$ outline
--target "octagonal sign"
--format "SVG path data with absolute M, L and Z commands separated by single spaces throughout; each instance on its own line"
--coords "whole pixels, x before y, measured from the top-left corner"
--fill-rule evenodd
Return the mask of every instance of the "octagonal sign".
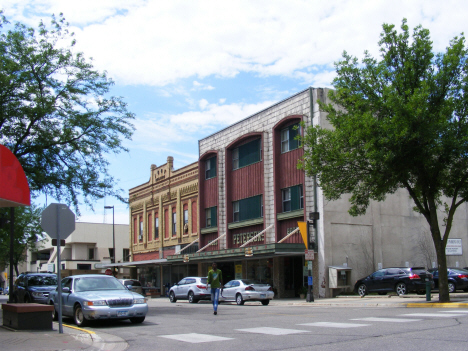
M 75 229 L 75 216 L 73 212 L 69 209 L 67 205 L 63 204 L 55 203 L 51 203 L 42 213 L 41 226 L 46 233 L 53 239 L 66 239 Z

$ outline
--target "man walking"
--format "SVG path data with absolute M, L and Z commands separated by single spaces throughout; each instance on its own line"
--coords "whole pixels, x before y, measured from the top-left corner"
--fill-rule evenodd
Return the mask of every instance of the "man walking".
M 213 315 L 217 315 L 217 306 L 218 308 L 220 289 L 223 287 L 222 272 L 221 270 L 217 269 L 217 265 L 214 261 L 212 264 L 212 268 L 208 273 L 207 290 L 208 288 L 208 284 L 212 285 L 211 286 L 211 299 L 213 306 L 214 311 Z

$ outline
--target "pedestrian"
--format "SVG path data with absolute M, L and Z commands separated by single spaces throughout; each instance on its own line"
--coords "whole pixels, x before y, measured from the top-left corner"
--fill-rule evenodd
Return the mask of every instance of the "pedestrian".
M 223 287 L 222 271 L 219 269 L 217 269 L 217 265 L 214 261 L 212 264 L 212 268 L 208 273 L 207 289 L 208 289 L 208 285 L 211 285 L 211 299 L 213 306 L 214 311 L 213 314 L 217 316 L 217 311 L 219 300 L 220 289 L 224 288 Z

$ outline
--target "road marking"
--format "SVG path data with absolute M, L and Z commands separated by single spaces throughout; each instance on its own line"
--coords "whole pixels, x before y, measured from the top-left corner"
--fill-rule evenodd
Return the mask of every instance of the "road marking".
M 411 314 L 404 314 L 400 316 L 405 316 L 414 317 L 412 316 L 419 317 L 457 317 L 461 315 L 459 314 L 445 314 L 427 313 L 415 313 Z
M 438 312 L 445 313 L 455 313 L 468 314 L 468 310 L 451 310 L 449 311 L 440 311 Z
M 221 337 L 212 335 L 194 333 L 191 333 L 187 334 L 180 334 L 170 335 L 158 336 L 160 337 L 191 343 L 199 343 L 210 342 L 219 341 L 232 340 L 232 338 Z
M 366 318 L 350 319 L 353 320 L 360 321 L 379 322 L 389 322 L 402 323 L 409 322 L 422 321 L 422 319 L 410 319 L 394 318 L 390 318 L 372 317 L 368 317 Z
M 285 329 L 281 328 L 263 327 L 257 327 L 259 328 L 241 329 L 237 329 L 235 330 L 239 331 L 262 334 L 275 335 L 284 335 L 302 333 L 306 333 L 310 332 L 305 330 Z
M 314 322 L 316 323 L 311 323 L 299 324 L 297 325 L 311 326 L 322 327 L 341 328 L 351 328 L 368 326 L 371 324 L 365 324 L 347 323 L 343 323 L 325 322 Z

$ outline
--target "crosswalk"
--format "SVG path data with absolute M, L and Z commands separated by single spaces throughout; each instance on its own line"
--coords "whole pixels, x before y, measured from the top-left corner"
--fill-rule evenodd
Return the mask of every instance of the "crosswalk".
M 302 329 L 295 329 L 268 327 L 267 326 L 261 327 L 238 329 L 233 330 L 246 333 L 262 334 L 265 335 L 280 336 L 314 332 L 304 327 L 333 328 L 346 329 L 372 326 L 368 323 L 411 323 L 423 321 L 423 318 L 450 318 L 468 315 L 468 310 L 453 310 L 451 311 L 442 311 L 427 313 L 410 313 L 398 315 L 402 318 L 373 317 L 355 318 L 349 320 L 350 322 L 316 322 L 296 324 Z M 233 340 L 234 338 L 223 337 L 209 334 L 193 333 L 185 334 L 163 335 L 158 337 L 169 339 L 180 342 L 191 343 L 203 343 Z

